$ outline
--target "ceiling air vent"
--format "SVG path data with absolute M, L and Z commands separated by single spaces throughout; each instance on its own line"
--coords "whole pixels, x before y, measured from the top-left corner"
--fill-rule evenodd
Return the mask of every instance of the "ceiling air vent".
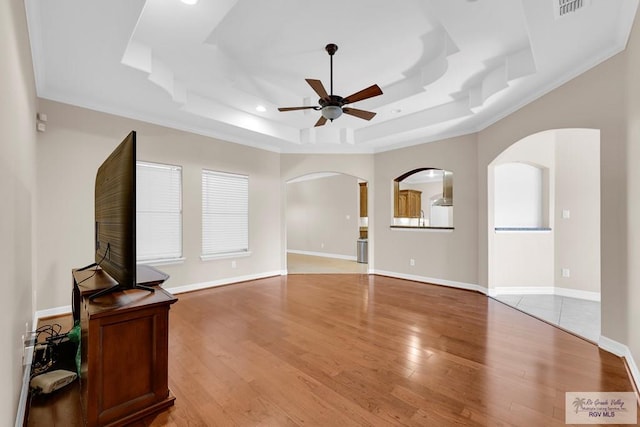
M 589 0 L 557 0 L 557 7 L 555 10 L 556 19 L 570 14 L 584 8 L 589 5 Z
M 555 13 L 556 19 L 567 15 L 582 9 L 587 6 L 588 6 L 589 0 L 557 0 L 557 8 L 555 9 Z

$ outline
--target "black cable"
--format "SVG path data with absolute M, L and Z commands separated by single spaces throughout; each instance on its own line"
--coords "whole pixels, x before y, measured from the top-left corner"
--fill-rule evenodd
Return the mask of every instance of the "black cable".
M 104 254 L 100 261 L 96 263 L 95 267 L 92 271 L 94 272 L 91 275 L 83 279 L 79 282 L 77 282 L 77 286 L 78 285 L 88 280 L 94 276 L 98 270 L 101 264 L 109 253 L 110 251 L 110 243 L 108 243 Z
M 68 333 L 61 333 L 63 327 L 59 324 L 55 323 L 43 325 L 36 329 L 36 342 L 34 350 L 34 357 L 30 377 L 32 378 L 51 369 L 56 362 L 57 354 L 55 347 L 63 338 L 67 337 Z
M 60 331 L 62 330 L 62 326 L 59 324 L 51 324 L 49 325 L 44 325 L 36 329 L 36 342 L 40 341 L 39 340 L 40 334 L 46 334 L 49 336 L 45 339 L 48 340 L 54 338 L 60 335 Z

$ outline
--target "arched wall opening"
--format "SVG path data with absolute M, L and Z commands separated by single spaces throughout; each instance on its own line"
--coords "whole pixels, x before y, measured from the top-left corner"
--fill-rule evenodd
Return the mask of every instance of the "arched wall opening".
M 502 152 L 488 165 L 488 287 L 490 295 L 515 305 L 524 302 L 523 295 L 552 295 L 593 302 L 600 302 L 600 131 L 592 129 L 559 129 L 540 132 L 521 139 Z M 588 325 L 589 330 L 579 331 L 562 324 L 556 302 L 547 306 L 532 308 L 536 315 L 585 336 L 590 331 L 594 334 L 586 337 L 596 340 L 600 332 L 598 305 L 597 324 Z
M 393 190 L 391 206 L 392 221 L 391 226 L 398 228 L 402 227 L 413 228 L 453 228 L 453 172 L 435 167 L 420 167 L 406 172 L 395 178 L 392 183 Z
M 288 180 L 285 186 L 285 201 L 286 269 L 288 273 L 366 273 L 368 260 L 368 182 L 362 179 L 348 174 L 333 172 L 315 172 Z

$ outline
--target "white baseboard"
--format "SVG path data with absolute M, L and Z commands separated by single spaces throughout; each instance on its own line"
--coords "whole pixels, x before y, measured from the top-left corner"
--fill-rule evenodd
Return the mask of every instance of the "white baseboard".
M 527 286 L 517 287 L 495 287 L 489 289 L 489 296 L 494 297 L 500 295 L 529 295 L 533 294 L 544 295 L 555 295 L 593 301 L 600 302 L 601 297 L 599 292 L 584 291 L 566 288 L 549 286 L 541 287 L 533 287 Z
M 177 294 L 219 286 L 259 279 L 287 274 L 286 272 L 280 271 L 276 271 L 274 272 L 269 272 L 252 275 L 238 276 L 222 279 L 215 281 L 198 283 L 194 284 L 178 286 L 163 289 L 173 294 Z M 53 308 L 35 311 L 33 319 L 33 330 L 37 328 L 38 321 L 45 318 L 71 314 L 72 310 L 71 305 L 67 305 Z
M 356 261 L 358 257 L 354 256 L 338 254 L 335 254 L 320 252 L 304 251 L 288 249 L 287 252 L 288 253 L 304 255 L 315 256 L 340 259 L 352 261 Z
M 25 420 L 29 390 L 30 380 L 30 374 L 33 355 L 32 351 L 30 357 L 28 361 L 23 367 L 23 377 L 21 391 L 19 399 L 15 423 L 14 427 L 23 427 L 25 424 Z
M 407 274 L 387 271 L 379 270 L 374 270 L 369 273 L 374 274 L 409 280 L 425 283 L 440 285 L 461 289 L 476 291 L 486 295 L 487 293 L 487 289 L 480 285 L 454 281 Z
M 34 314 L 33 329 L 35 330 L 37 327 L 37 322 L 41 319 L 69 314 L 73 311 L 71 305 L 62 306 L 49 309 L 39 310 Z
M 630 371 L 632 381 L 635 383 L 635 389 L 640 391 L 640 371 L 629 347 L 616 341 L 601 335 L 598 344 L 599 347 L 607 351 L 625 359 Z
M 270 277 L 283 275 L 283 271 L 274 271 L 272 272 L 268 272 L 251 275 L 239 276 L 211 281 L 192 284 L 172 287 L 164 289 L 173 294 L 177 294 L 216 287 L 254 280 Z

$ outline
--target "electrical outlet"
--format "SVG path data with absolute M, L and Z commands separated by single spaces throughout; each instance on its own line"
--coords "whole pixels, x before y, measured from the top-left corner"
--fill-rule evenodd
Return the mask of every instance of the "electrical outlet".
M 562 277 L 567 278 L 571 277 L 570 276 L 570 269 L 568 268 L 562 268 Z
M 31 362 L 33 358 L 34 347 L 36 343 L 37 333 L 29 331 L 21 336 L 22 358 L 22 362 L 23 366 Z
M 410 266 L 415 266 L 415 259 L 411 258 L 409 262 Z
M 25 333 L 21 335 L 22 358 L 23 367 L 26 363 L 27 354 L 29 347 L 33 347 L 34 343 L 30 342 L 32 333 L 29 328 L 29 322 L 25 322 Z M 32 340 L 35 341 L 35 336 Z
M 236 268 L 237 267 L 237 263 L 234 259 L 232 262 L 231 260 L 231 266 L 232 268 Z
M 321 248 L 324 248 L 324 243 L 321 243 L 320 247 L 321 245 Z

